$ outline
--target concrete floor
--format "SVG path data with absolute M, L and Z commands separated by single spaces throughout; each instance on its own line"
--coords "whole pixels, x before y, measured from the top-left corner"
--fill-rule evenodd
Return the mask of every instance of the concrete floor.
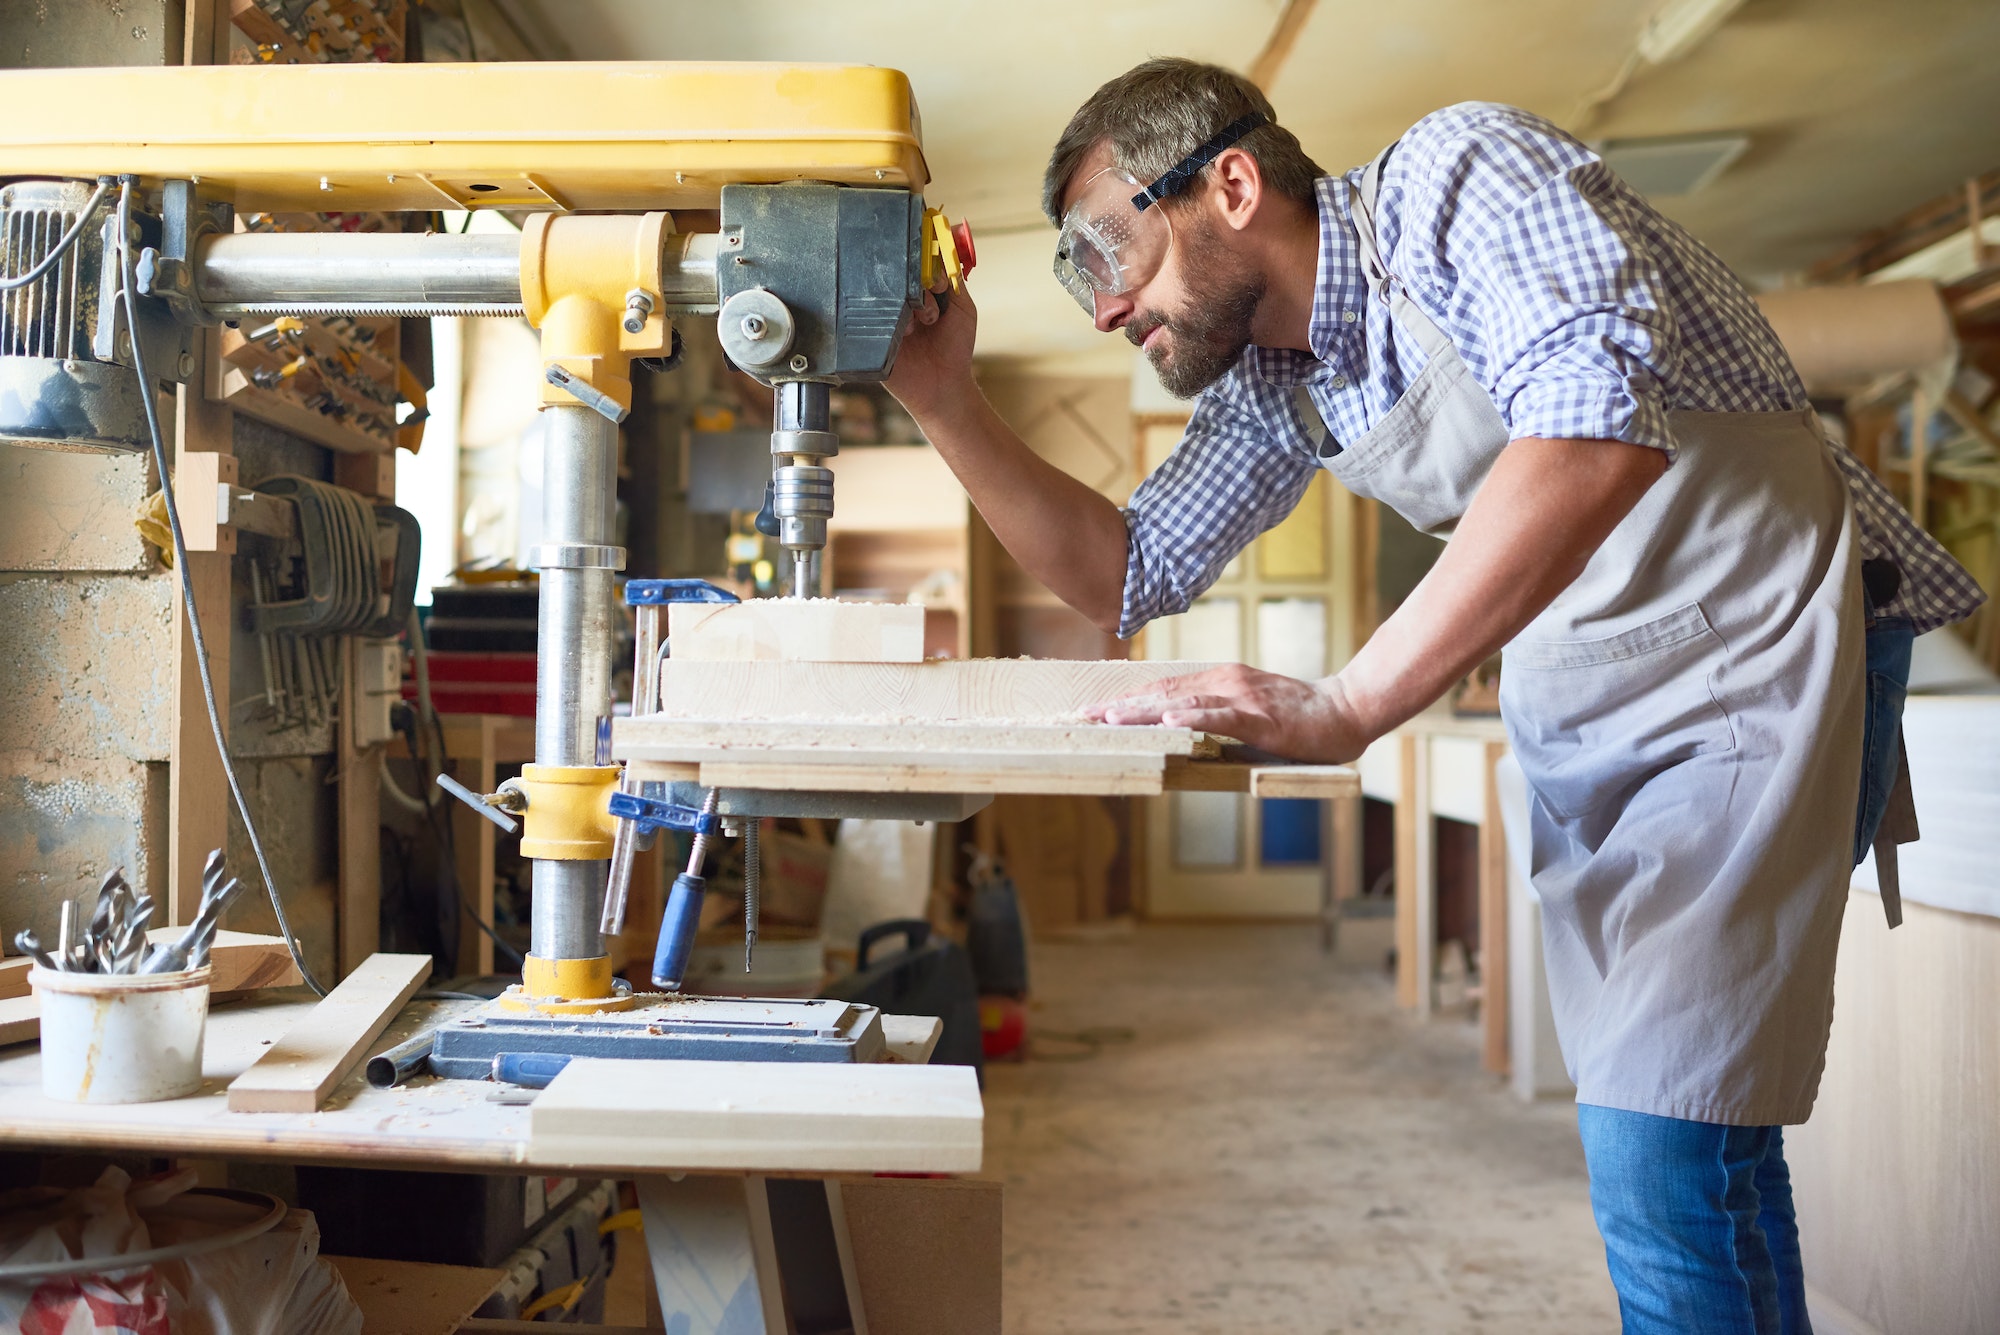
M 1461 1015 L 1420 1024 L 1394 1008 L 1391 983 L 1378 968 L 1326 960 L 1307 926 L 1152 926 L 1123 941 L 1036 945 L 1030 1025 L 1047 1057 L 1090 1049 L 1052 1036 L 1095 1028 L 1131 1031 L 1087 1059 L 993 1065 L 986 1082 L 987 1173 L 1005 1179 L 1005 1330 L 1023 1335 L 1138 1335 L 1142 1333 L 1527 1332 L 1543 1335 L 1616 1330 L 1617 1309 L 1592 1221 L 1571 1104 L 1522 1105 L 1479 1068 L 1476 1030 Z

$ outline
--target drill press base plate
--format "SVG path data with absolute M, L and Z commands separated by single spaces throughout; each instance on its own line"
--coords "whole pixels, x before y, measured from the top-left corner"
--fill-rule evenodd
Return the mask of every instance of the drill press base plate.
M 476 1079 L 491 1076 L 495 1057 L 507 1053 L 642 1059 L 819 1062 L 872 1062 L 885 1052 L 878 1009 L 831 999 L 743 999 L 641 994 L 629 1011 L 583 1015 L 527 1015 L 490 1006 L 438 1027 L 429 1066 L 434 1073 L 451 1078 Z

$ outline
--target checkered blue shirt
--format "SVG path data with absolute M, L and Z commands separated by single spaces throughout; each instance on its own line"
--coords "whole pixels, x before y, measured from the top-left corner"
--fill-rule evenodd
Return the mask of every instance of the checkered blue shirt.
M 1651 207 L 1588 149 L 1542 118 L 1502 105 L 1466 103 L 1427 116 L 1403 137 L 1383 170 L 1374 221 L 1384 264 L 1453 344 L 1472 376 L 1491 396 L 1512 437 L 1613 439 L 1675 451 L 1668 411 L 1778 412 L 1804 410 L 1808 397 L 1786 354 L 1743 285 L 1715 255 Z M 1293 402 L 1293 387 L 1306 385 L 1334 441 L 1356 441 L 1387 415 L 1427 362 L 1414 337 L 1394 324 L 1386 302 L 1370 302 L 1347 187 L 1364 169 L 1318 181 L 1320 246 L 1308 352 L 1256 347 L 1196 400 L 1185 435 L 1168 459 L 1136 489 L 1127 509 L 1128 561 L 1119 634 L 1129 636 L 1155 617 L 1184 611 L 1247 543 L 1291 513 L 1320 464 Z M 1904 572 L 1899 596 L 1876 614 L 1909 617 L 1919 633 L 1963 618 L 1984 599 L 1973 578 L 1905 512 L 1879 479 L 1844 449 L 1833 450 L 1856 502 L 1863 558 L 1887 556 Z

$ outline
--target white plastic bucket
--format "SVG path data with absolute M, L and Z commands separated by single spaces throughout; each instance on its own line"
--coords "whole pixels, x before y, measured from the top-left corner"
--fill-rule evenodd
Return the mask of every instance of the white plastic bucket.
M 45 970 L 36 965 L 28 974 L 38 1000 L 43 1091 L 51 1099 L 90 1103 L 135 1103 L 176 1098 L 196 1093 L 201 1086 L 204 1027 L 209 996 L 210 969 L 151 975 L 119 975 Z

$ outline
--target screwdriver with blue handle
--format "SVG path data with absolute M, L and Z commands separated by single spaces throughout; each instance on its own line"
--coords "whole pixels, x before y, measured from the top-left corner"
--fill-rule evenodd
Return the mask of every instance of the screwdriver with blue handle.
M 664 991 L 678 992 L 681 988 L 697 934 L 706 887 L 702 872 L 719 796 L 718 790 L 709 788 L 700 811 L 702 819 L 694 834 L 687 870 L 677 876 L 669 895 L 660 928 L 652 970 L 653 983 Z

